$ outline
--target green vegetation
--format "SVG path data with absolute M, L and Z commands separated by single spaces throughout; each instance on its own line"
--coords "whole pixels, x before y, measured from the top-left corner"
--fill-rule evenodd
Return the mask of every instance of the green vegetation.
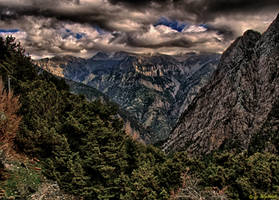
M 21 163 L 17 161 L 6 161 L 6 163 L 5 164 L 9 166 L 9 170 L 8 168 L 3 174 L 4 178 L 5 176 L 5 181 L 0 181 L 0 187 L 3 192 L 2 196 L 8 199 L 9 197 L 13 197 L 21 199 L 27 199 L 31 196 L 30 195 L 37 191 L 40 184 L 44 181 L 42 173 L 40 164 L 35 162 Z M 1 191 L 0 193 L 0 198 L 1 196 Z
M 93 101 L 97 99 L 101 99 L 103 104 L 109 104 L 107 105 L 118 107 L 118 111 L 117 112 L 123 120 L 125 124 L 125 122 L 131 123 L 130 124 L 131 128 L 139 132 L 139 135 L 143 138 L 148 138 L 150 133 L 151 133 L 151 130 L 149 129 L 144 128 L 137 120 L 137 119 L 128 112 L 123 109 L 116 103 L 111 100 L 104 94 L 100 92 L 96 89 L 92 87 L 88 86 L 84 84 L 72 81 L 66 80 L 66 82 L 70 87 L 70 92 L 80 95 L 84 95 L 88 100 Z
M 18 113 L 22 118 L 15 140 L 16 148 L 20 151 L 32 157 L 38 157 L 41 161 L 42 173 L 48 178 L 57 181 L 60 187 L 69 193 L 88 199 L 100 199 L 151 200 L 177 199 L 181 196 L 196 199 L 190 191 L 195 191 L 197 196 L 207 199 L 249 199 L 250 196 L 271 195 L 275 196 L 279 194 L 279 158 L 277 154 L 263 153 L 248 154 L 244 152 L 240 153 L 223 152 L 215 153 L 203 158 L 196 158 L 190 157 L 184 152 L 178 152 L 167 156 L 159 149 L 149 145 L 145 145 L 135 141 L 123 131 L 123 124 L 117 115 L 117 109 L 115 105 L 103 104 L 99 101 L 89 102 L 82 96 L 71 94 L 68 87 L 63 80 L 57 79 L 51 75 L 36 68 L 28 57 L 24 56 L 24 52 L 20 46 L 14 42 L 13 37 L 5 40 L 0 38 L 0 66 L 0 70 L 3 80 L 7 80 L 8 73 L 13 78 L 11 84 L 14 91 L 19 97 L 21 107 Z M 42 181 L 41 172 L 35 173 L 29 171 L 33 166 L 20 165 L 18 169 L 10 172 L 9 176 L 0 181 L 0 189 L 4 189 L 8 196 L 15 195 L 13 191 L 17 191 L 24 198 L 32 192 L 36 191 L 38 184 Z M 29 193 L 21 192 L 20 185 L 30 185 Z M 0 171 L 5 167 L 0 163 Z M 17 177 L 20 181 L 16 182 Z
M 210 160 L 206 162 L 206 169 L 203 170 L 201 174 L 202 181 L 201 184 L 206 187 L 210 187 L 214 186 L 220 189 L 226 188 L 226 193 L 230 199 L 249 199 L 249 196 L 270 195 L 274 195 L 278 194 L 279 190 L 279 157 L 275 155 L 267 153 L 257 153 L 251 156 L 244 152 L 236 154 L 225 152 L 213 154 Z

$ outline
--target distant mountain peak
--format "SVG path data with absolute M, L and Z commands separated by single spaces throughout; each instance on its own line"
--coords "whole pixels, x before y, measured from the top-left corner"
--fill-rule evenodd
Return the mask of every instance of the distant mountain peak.
M 108 59 L 109 55 L 107 53 L 103 52 L 99 52 L 97 53 L 91 58 L 96 60 L 99 59 Z

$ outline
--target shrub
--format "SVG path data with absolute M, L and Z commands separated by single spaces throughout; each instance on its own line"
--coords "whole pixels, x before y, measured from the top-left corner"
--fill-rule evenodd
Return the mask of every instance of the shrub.
M 0 82 L 0 148 L 3 149 L 7 150 L 9 148 L 13 146 L 13 141 L 16 136 L 16 134 L 18 130 L 21 119 L 17 114 L 18 109 L 20 108 L 19 99 L 20 98 L 13 96 L 13 92 L 7 93 L 4 89 L 4 85 L 1 79 Z

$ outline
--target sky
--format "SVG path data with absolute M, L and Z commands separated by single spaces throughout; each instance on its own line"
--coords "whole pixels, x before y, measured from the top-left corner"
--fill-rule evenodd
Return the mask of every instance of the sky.
M 57 56 L 70 55 L 78 57 L 88 58 L 100 51 L 108 53 L 122 51 L 141 54 L 154 54 L 183 55 L 190 52 L 199 53 L 203 52 L 222 53 L 230 44 L 235 39 L 249 29 L 263 32 L 276 17 L 279 11 L 279 0 L 274 0 L 0 0 L 0 36 L 13 35 L 24 47 L 33 59 Z

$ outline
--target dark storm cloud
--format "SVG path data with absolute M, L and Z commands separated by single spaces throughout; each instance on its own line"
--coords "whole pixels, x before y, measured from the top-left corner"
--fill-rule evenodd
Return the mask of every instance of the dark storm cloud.
M 93 25 L 97 25 L 107 29 L 111 29 L 107 25 L 108 19 L 111 14 L 106 12 L 108 10 L 98 9 L 94 6 L 85 8 L 85 7 L 80 8 L 77 6 L 81 3 L 77 0 L 73 1 L 62 1 L 58 3 L 60 1 L 48 0 L 43 1 L 39 0 L 33 0 L 31 1 L 26 1 L 26 4 L 11 4 L 4 2 L 0 2 L 0 11 L 1 15 L 0 16 L 1 20 L 15 20 L 23 17 L 24 16 L 44 17 L 49 18 L 55 18 L 62 21 L 70 21 L 78 23 L 88 23 Z M 71 7 L 65 8 L 66 3 L 72 3 L 74 4 L 72 8 Z
M 263 9 L 267 7 L 277 6 L 279 5 L 279 1 L 277 0 L 209 0 L 211 1 L 206 1 L 205 5 L 208 12 L 233 12 L 238 11 L 243 12 L 247 11 L 252 12 L 256 11 L 260 9 Z
M 54 17 L 60 20 L 69 20 L 75 22 L 96 24 L 105 28 L 110 29 L 108 21 L 112 20 L 115 16 L 113 12 L 117 12 L 121 15 L 126 9 L 142 9 L 149 10 L 157 14 L 156 11 L 168 11 L 171 13 L 171 9 L 175 9 L 177 14 L 170 14 L 170 17 L 176 17 L 180 19 L 185 19 L 189 20 L 191 15 L 199 22 L 206 22 L 211 20 L 220 15 L 230 12 L 237 12 L 241 13 L 250 12 L 255 12 L 261 9 L 274 7 L 279 7 L 279 0 L 109 0 L 111 6 L 119 5 L 123 6 L 122 11 L 120 8 L 111 10 L 104 9 L 101 7 L 93 7 L 89 3 L 87 7 L 83 7 L 73 6 L 72 10 L 69 8 L 67 9 L 63 9 L 66 3 L 70 4 L 79 5 L 83 0 L 59 0 L 61 1 L 53 0 L 22 0 L 22 2 L 17 4 L 10 1 L 4 1 L 6 0 L 0 2 L 1 20 L 17 18 L 23 15 L 32 16 Z
M 185 16 L 190 14 L 196 16 L 198 21 L 202 21 L 205 22 L 223 14 L 235 12 L 243 13 L 250 12 L 256 12 L 260 10 L 271 8 L 275 6 L 275 7 L 279 8 L 279 0 L 108 0 L 113 4 L 118 4 L 125 5 L 134 9 L 143 8 L 148 9 L 152 5 L 157 5 L 160 9 L 165 8 L 165 9 L 174 8 L 185 11 Z
M 109 0 L 109 3 L 104 1 L 102 6 L 95 6 L 94 3 L 89 3 L 85 6 L 81 5 L 84 0 L 21 0 L 21 3 L 15 3 L 4 0 L 0 2 L 0 16 L 1 20 L 6 20 L 17 19 L 23 16 L 32 16 L 51 17 L 63 21 L 70 21 L 80 23 L 88 23 L 93 25 L 97 25 L 102 28 L 111 31 L 118 30 L 111 23 L 112 20 L 122 20 L 125 18 L 133 18 L 133 16 L 129 15 L 129 9 L 141 9 L 142 13 L 148 12 L 155 17 L 146 16 L 148 17 L 133 20 L 143 25 L 154 23 L 154 18 L 162 16 L 168 17 L 174 20 L 187 21 L 201 23 L 207 23 L 227 13 L 238 12 L 236 13 L 256 12 L 261 9 L 279 7 L 279 0 Z
M 192 51 L 199 51 L 222 52 L 236 36 L 241 35 L 247 28 L 263 31 L 273 18 L 278 9 L 279 0 L 180 0 L 58 0 L 0 0 L 0 29 L 10 30 L 19 29 L 17 35 L 31 54 L 36 52 L 36 57 L 59 54 L 69 54 L 79 56 L 89 56 L 95 51 L 124 51 L 144 53 L 161 52 L 175 54 Z M 157 23 L 163 18 L 172 23 Z M 174 24 L 184 24 L 183 28 L 174 26 Z M 68 35 L 67 28 L 72 34 Z
M 205 1 L 200 1 L 198 7 L 203 8 L 202 11 L 204 12 L 199 12 L 198 16 L 198 20 L 200 21 L 204 21 L 205 22 L 213 20 L 217 17 L 225 15 L 234 13 L 235 14 L 243 14 L 243 15 L 251 13 L 256 13 L 260 11 L 261 10 L 266 10 L 267 13 L 269 9 L 273 8 L 279 8 L 279 1 L 277 0 L 212 0 L 208 1 L 204 0 Z

